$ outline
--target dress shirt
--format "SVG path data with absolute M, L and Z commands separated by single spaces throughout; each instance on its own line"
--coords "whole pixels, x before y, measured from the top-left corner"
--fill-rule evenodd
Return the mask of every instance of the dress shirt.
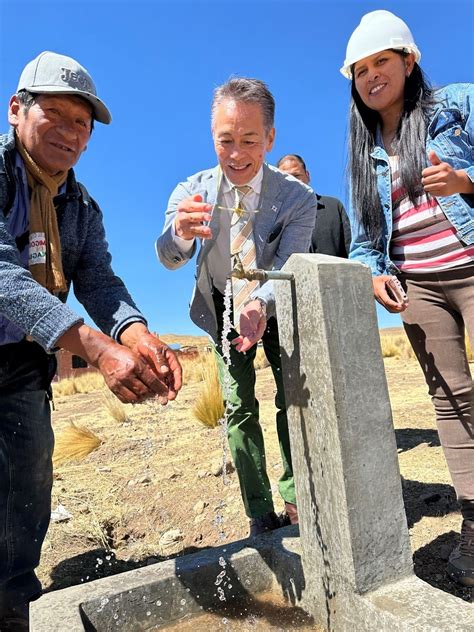
M 230 230 L 232 214 L 232 210 L 222 210 L 214 207 L 213 213 L 219 213 L 219 226 L 217 238 L 207 257 L 208 269 L 212 279 L 212 283 L 221 293 L 225 293 L 226 282 L 231 272 L 230 243 Z M 247 193 L 243 199 L 242 203 L 245 208 L 251 210 L 257 210 L 259 202 L 263 177 L 263 167 L 261 167 L 255 176 L 245 185 L 250 186 L 252 190 Z M 220 190 L 217 194 L 217 205 L 233 209 L 236 204 L 235 186 L 223 174 Z M 176 235 L 173 223 L 172 230 L 173 239 L 180 249 L 185 253 L 191 250 L 194 240 L 185 240 Z M 249 221 L 253 221 L 252 213 Z

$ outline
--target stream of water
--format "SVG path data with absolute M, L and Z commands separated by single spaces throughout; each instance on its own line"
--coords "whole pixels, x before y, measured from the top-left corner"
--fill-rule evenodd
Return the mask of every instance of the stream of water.
M 228 443 L 227 437 L 228 425 L 229 404 L 231 393 L 231 378 L 229 370 L 231 362 L 230 351 L 231 353 L 231 344 L 228 337 L 232 327 L 231 316 L 232 287 L 230 278 L 226 284 L 224 300 L 223 328 L 221 341 L 222 349 L 222 355 L 226 369 L 222 382 L 222 392 L 224 400 L 226 403 L 224 415 L 219 422 L 221 427 L 222 463 L 222 478 L 224 487 L 230 483 L 227 475 Z M 226 572 L 226 561 L 222 556 L 219 561 L 221 568 L 217 576 L 215 583 L 217 587 L 217 594 L 220 601 L 226 601 L 225 588 L 231 588 L 227 581 Z M 222 499 L 216 510 L 216 516 L 215 521 L 219 534 L 219 540 L 225 540 L 223 509 L 224 509 L 224 502 Z

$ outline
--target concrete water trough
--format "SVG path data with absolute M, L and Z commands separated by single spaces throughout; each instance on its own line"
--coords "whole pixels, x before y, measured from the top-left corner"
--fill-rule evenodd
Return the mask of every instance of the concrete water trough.
M 269 592 L 288 600 L 288 607 L 299 604 L 304 589 L 297 527 L 287 527 L 251 540 L 245 540 L 180 557 L 70 588 L 46 594 L 31 605 L 31 631 L 36 632 L 106 632 L 118 630 L 128 632 L 155 630 L 193 615 L 199 615 L 204 611 L 221 612 L 232 601 L 244 602 L 248 597 Z

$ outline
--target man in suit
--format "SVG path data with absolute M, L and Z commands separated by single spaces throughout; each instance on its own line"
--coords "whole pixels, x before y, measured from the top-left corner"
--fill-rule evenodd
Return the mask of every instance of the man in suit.
M 259 422 L 258 403 L 255 397 L 255 376 L 254 361 L 257 341 L 261 338 L 264 350 L 272 368 L 276 384 L 277 427 L 283 466 L 279 487 L 286 509 L 285 522 L 298 522 L 282 376 L 274 293 L 272 282 L 263 283 L 244 281 L 239 286 L 233 281 L 234 328 L 230 331 L 230 364 L 228 373 L 223 356 L 228 343 L 223 348 L 224 298 L 227 280 L 235 263 L 240 260 L 244 268 L 280 269 L 293 252 L 307 252 L 318 202 L 313 191 L 264 163 L 266 152 L 271 150 L 274 140 L 274 100 L 265 83 L 254 79 L 234 78 L 215 90 L 212 108 L 212 133 L 219 166 L 195 174 L 177 186 L 169 200 L 163 232 L 157 243 L 157 253 L 162 263 L 169 269 L 176 269 L 188 262 L 198 250 L 196 281 L 190 309 L 191 319 L 210 335 L 214 341 L 227 410 L 229 444 L 239 478 L 244 507 L 250 520 L 250 536 L 280 527 L 282 522 L 275 513 L 269 480 L 266 471 L 263 437 Z
M 316 194 L 318 202 L 318 211 L 311 239 L 310 252 L 348 258 L 351 238 L 350 224 L 342 202 L 336 198 Z M 284 155 L 275 165 L 283 172 L 292 175 L 308 186 L 310 182 L 310 174 L 303 159 L 300 155 L 292 154 Z

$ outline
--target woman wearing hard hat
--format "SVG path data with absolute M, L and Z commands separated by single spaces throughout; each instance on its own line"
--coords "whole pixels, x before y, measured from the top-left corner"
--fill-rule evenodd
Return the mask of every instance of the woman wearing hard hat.
M 353 82 L 350 115 L 349 165 L 352 204 L 349 212 L 353 236 L 350 257 L 371 267 L 375 299 L 389 311 L 400 313 L 409 339 L 423 370 L 435 408 L 439 435 L 463 515 L 460 543 L 450 556 L 447 569 L 452 578 L 465 586 L 474 586 L 474 429 L 473 386 L 464 343 L 464 327 L 474 342 L 474 84 L 452 84 L 435 91 L 430 88 L 418 64 L 421 56 L 408 26 L 389 11 L 374 11 L 364 16 L 349 40 L 342 74 Z

